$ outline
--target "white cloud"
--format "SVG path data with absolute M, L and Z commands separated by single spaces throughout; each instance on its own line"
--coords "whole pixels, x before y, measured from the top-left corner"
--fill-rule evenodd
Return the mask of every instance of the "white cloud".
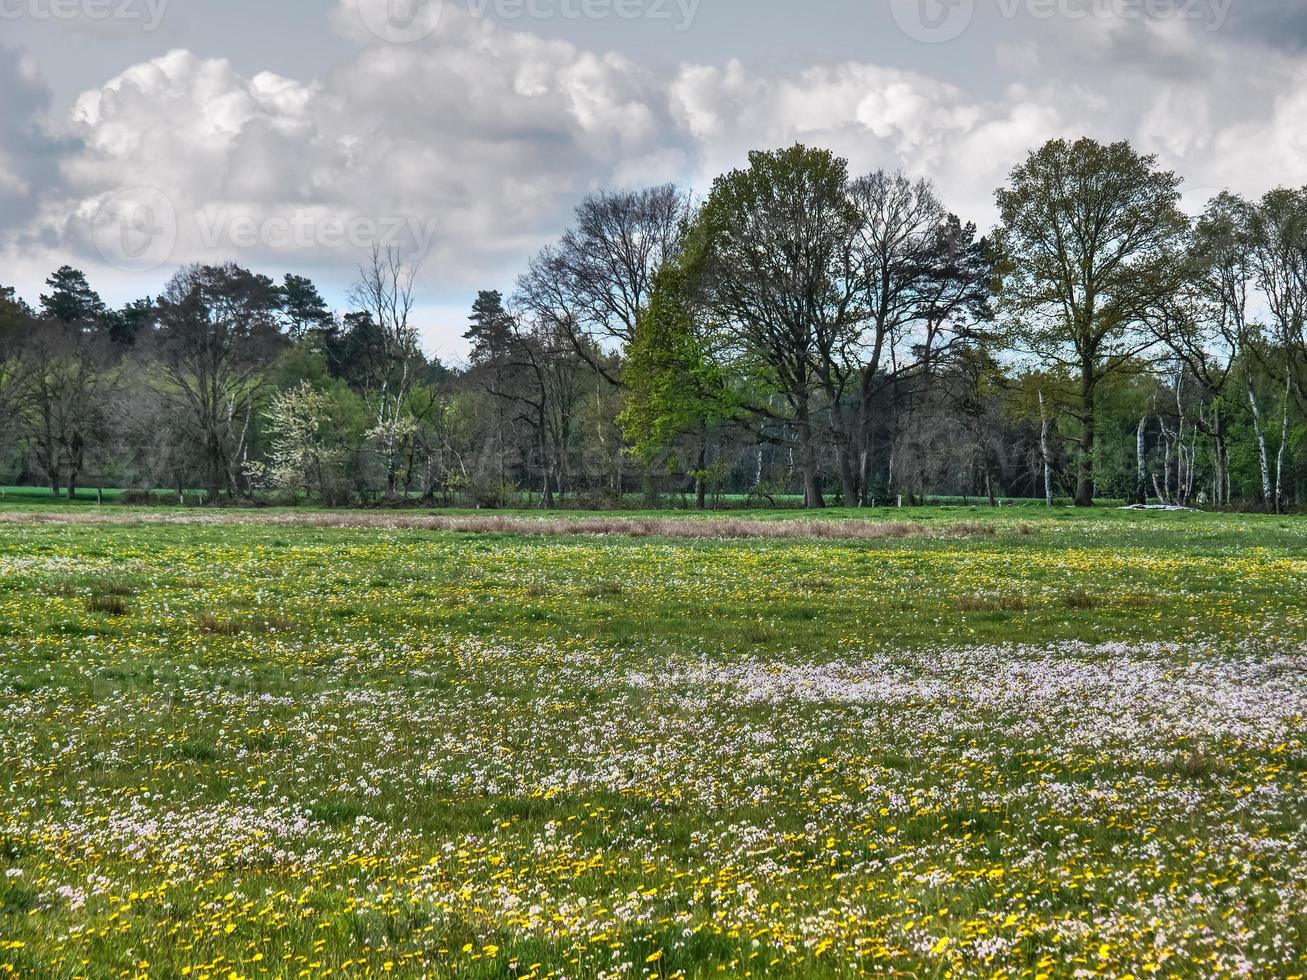
M 737 62 L 719 69 L 697 65 L 683 69 L 670 88 L 674 117 L 695 138 L 702 167 L 710 174 L 740 163 L 749 149 L 799 142 L 827 146 L 848 158 L 855 173 L 883 167 L 904 169 L 918 176 L 932 176 L 944 190 L 951 206 L 978 218 L 985 216 L 994 187 L 1021 153 L 1064 128 L 1057 110 L 1014 100 L 996 105 L 974 100 L 958 88 L 909 72 L 861 63 L 816 67 L 788 77 L 768 78 L 751 75 Z
M 262 242 L 249 246 L 203 233 L 220 216 L 262 229 L 271 221 L 406 217 L 439 225 L 423 284 L 429 308 L 447 310 L 477 288 L 507 288 L 531 252 L 560 231 L 578 197 L 595 187 L 690 180 L 701 193 L 715 174 L 744 162 L 747 151 L 800 141 L 827 146 L 848 157 L 855 172 L 890 166 L 934 177 L 950 206 L 985 225 L 992 219 L 992 191 L 1024 153 L 1053 135 L 1132 139 L 1189 178 L 1197 196 L 1228 186 L 1250 193 L 1307 174 L 1307 58 L 1232 34 L 1218 36 L 1179 21 L 1049 23 L 1042 41 L 996 46 L 995 69 L 1011 80 L 1001 97 L 985 99 L 919 71 L 849 61 L 778 73 L 731 61 L 687 65 L 661 76 L 624 57 L 495 27 L 448 3 L 420 41 L 385 44 L 365 25 L 389 0 L 342 0 L 332 15 L 337 29 L 357 45 L 353 56 L 319 79 L 299 81 L 264 72 L 247 78 L 226 62 L 179 49 L 133 67 L 80 97 L 69 117 L 37 128 L 46 104 L 35 68 L 17 56 L 0 54 L 0 209 L 0 256 L 20 271 L 76 260 L 119 297 L 156 290 L 167 269 L 132 279 L 99 262 L 86 222 L 101 202 L 127 187 L 146 185 L 165 193 L 181 217 L 174 262 L 235 258 L 271 272 L 309 271 L 340 295 L 361 255 L 359 248 Z M 457 317 L 443 329 L 441 347 L 463 326 Z
M 318 233 L 285 241 L 284 224 L 298 221 L 403 223 L 403 230 L 436 224 L 435 248 L 425 261 L 429 291 L 467 292 L 479 286 L 509 286 L 524 256 L 558 231 L 577 197 L 606 183 L 681 178 L 685 155 L 659 142 L 671 130 L 656 86 L 630 61 L 502 30 L 446 10 L 439 29 L 419 45 L 381 44 L 374 37 L 353 59 L 317 82 L 305 84 L 266 73 L 245 79 L 228 62 L 178 50 L 138 65 L 81 96 L 62 130 L 80 145 L 61 162 L 66 191 L 48 202 L 45 220 L 77 261 L 94 266 L 98 257 L 89 223 L 104 201 L 129 186 L 144 185 L 166 194 L 180 220 L 171 265 L 230 258 L 273 270 L 314 268 L 345 284 L 367 248 L 354 238 L 332 249 Z M 257 229 L 252 247 L 248 235 L 214 234 L 220 223 L 226 228 Z M 263 233 L 271 221 L 275 242 Z

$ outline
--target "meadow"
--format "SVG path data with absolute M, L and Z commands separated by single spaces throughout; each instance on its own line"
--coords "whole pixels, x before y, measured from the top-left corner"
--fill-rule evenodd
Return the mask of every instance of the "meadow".
M 635 532 L 554 522 L 482 525 L 267 513 L 248 516 L 101 508 L 102 523 L 1 508 L 0 528 L 0 974 L 39 977 L 777 977 L 1303 977 L 1307 957 L 1307 519 L 1177 513 L 948 508 L 821 516 L 834 526 L 871 519 L 884 533 L 719 537 L 651 523 Z M 809 521 L 805 515 L 741 514 L 742 521 Z

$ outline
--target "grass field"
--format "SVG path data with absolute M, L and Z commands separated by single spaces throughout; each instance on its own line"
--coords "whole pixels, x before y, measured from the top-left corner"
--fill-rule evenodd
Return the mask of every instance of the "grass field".
M 275 523 L 136 523 L 137 513 L 113 507 L 124 523 L 66 523 L 53 519 L 0 523 L 0 973 L 42 977 L 556 976 L 1294 977 L 1307 971 L 1307 519 L 1190 514 L 946 509 L 910 512 L 931 534 L 747 540 L 597 534 L 542 524 L 538 534 Z
M 87 504 L 123 504 L 125 499 L 141 499 L 144 491 L 132 491 L 119 488 L 79 488 L 73 501 L 68 500 L 65 491 L 56 497 L 48 487 L 0 485 L 0 509 L 79 506 Z M 767 512 L 801 510 L 803 503 L 802 495 L 775 495 L 766 500 L 741 494 L 722 494 L 710 506 L 714 510 L 733 511 L 761 508 Z M 169 509 L 180 505 L 175 490 L 155 489 L 149 492 L 150 508 Z M 666 510 L 690 511 L 692 496 L 684 493 L 663 493 L 662 500 Z M 978 499 L 932 497 L 929 502 L 934 506 L 965 507 L 986 505 L 987 501 Z M 645 506 L 642 495 L 629 495 L 620 502 L 612 504 L 607 510 L 636 511 Z M 184 505 L 190 507 L 204 505 L 207 492 L 188 488 L 184 493 Z M 539 513 L 538 496 L 522 492 L 518 502 L 520 510 Z M 1043 506 L 1043 500 L 1003 498 L 999 501 L 1003 506 Z M 560 505 L 566 508 L 584 509 L 575 497 L 558 497 Z M 1121 501 L 1103 501 L 1109 505 L 1119 505 Z M 312 509 L 305 500 L 301 509 Z M 410 499 L 415 504 L 418 499 L 414 494 Z

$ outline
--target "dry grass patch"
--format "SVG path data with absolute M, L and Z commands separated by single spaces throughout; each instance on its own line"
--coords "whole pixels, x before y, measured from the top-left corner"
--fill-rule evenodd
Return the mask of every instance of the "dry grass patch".
M 971 521 L 937 527 L 903 521 L 879 522 L 856 519 L 786 519 L 768 520 L 722 517 L 681 518 L 565 517 L 530 517 L 507 515 L 432 516 L 363 512 L 268 514 L 252 511 L 218 511 L 206 513 L 165 513 L 125 514 L 64 512 L 40 514 L 16 513 L 0 514 L 0 523 L 239 525 L 430 531 L 473 534 L 592 535 L 638 538 L 801 540 L 885 540 L 919 538 L 960 538 L 995 535 L 996 527 L 982 522 Z
M 1022 596 L 988 596 L 974 595 L 961 597 L 957 602 L 958 607 L 962 612 L 971 613 L 1011 613 L 1024 612 L 1032 608 L 1029 600 Z

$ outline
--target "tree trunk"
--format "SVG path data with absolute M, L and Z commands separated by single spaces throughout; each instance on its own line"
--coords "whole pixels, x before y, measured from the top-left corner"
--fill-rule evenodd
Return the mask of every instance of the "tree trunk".
M 1250 380 L 1247 387 L 1247 394 L 1252 414 L 1255 440 L 1258 448 L 1262 483 L 1263 504 L 1269 509 L 1274 506 L 1271 482 L 1269 458 L 1264 429 L 1262 423 L 1262 416 L 1259 403 Z
M 858 478 L 858 449 L 861 439 L 860 424 L 850 426 L 840 399 L 840 392 L 826 380 L 823 385 L 831 406 L 831 422 L 830 431 L 836 452 L 840 483 L 845 506 L 852 507 L 859 502 L 861 495 Z M 861 412 L 857 415 L 860 423 Z
M 551 482 L 551 477 L 552 467 L 546 459 L 542 464 L 543 489 L 542 496 L 545 508 L 552 510 L 555 505 L 555 500 Z
M 1045 397 L 1043 391 L 1039 391 L 1039 398 L 1041 417 L 1041 427 L 1040 448 L 1043 465 L 1044 487 L 1046 503 L 1049 508 L 1054 508 L 1054 496 L 1053 469 L 1051 447 L 1051 437 L 1052 421 L 1047 414 Z
M 84 458 L 84 442 L 79 434 L 73 437 L 69 452 L 69 467 L 67 493 L 67 499 L 73 502 L 76 498 L 76 491 L 81 468 Z
M 696 490 L 696 509 L 701 511 L 706 510 L 707 503 L 706 496 L 706 461 L 707 449 L 706 442 L 700 445 L 695 476 Z
M 1147 505 L 1147 497 L 1147 431 L 1148 417 L 1144 416 L 1140 419 L 1137 430 L 1137 441 L 1136 445 L 1137 465 L 1134 503 L 1138 505 Z
M 805 501 L 805 507 L 809 509 L 824 509 L 826 505 L 821 484 L 820 475 L 817 471 L 815 464 L 804 467 Z
M 859 488 L 859 494 L 858 507 L 867 507 L 871 504 L 870 491 L 870 484 L 872 464 L 870 448 L 864 444 L 859 451 L 857 476 Z
M 1094 475 L 1095 429 L 1095 396 L 1096 382 L 1091 370 L 1087 365 L 1082 372 L 1081 407 L 1081 421 L 1082 427 L 1078 479 L 1075 503 L 1077 507 L 1090 508 L 1094 505 L 1095 488 Z
M 1174 435 L 1163 420 L 1162 422 L 1163 442 L 1163 474 L 1159 496 L 1163 504 L 1170 505 L 1172 501 L 1171 490 L 1173 486 L 1172 478 L 1173 470 L 1173 455 L 1174 451 L 1173 444 Z
M 805 490 L 805 507 L 809 509 L 824 509 L 825 505 L 821 483 L 821 479 L 814 441 L 814 434 L 806 398 L 802 398 L 799 403 L 796 413 L 800 443 L 800 465 L 803 475 Z
M 840 453 L 840 471 L 841 485 L 844 501 L 844 506 L 849 507 L 858 505 L 863 495 L 857 475 L 857 466 L 854 454 L 850 447 L 842 447 Z
M 1283 402 L 1281 439 L 1277 456 L 1275 493 L 1275 512 L 1279 514 L 1284 513 L 1285 507 L 1284 480 L 1284 472 L 1290 432 L 1289 408 L 1292 391 L 1292 378 L 1291 369 L 1286 368 L 1286 388 Z
M 1228 448 L 1223 434 L 1219 434 L 1215 437 L 1216 447 L 1216 507 L 1224 507 L 1230 504 L 1229 490 L 1229 465 Z
M 206 498 L 205 503 L 212 506 L 217 503 L 222 485 L 226 478 L 226 468 L 224 455 L 219 436 L 210 432 L 208 439 L 208 454 L 206 480 Z
M 38 442 L 35 451 L 39 467 L 45 471 L 48 484 L 51 488 L 52 496 L 59 497 L 63 486 L 62 475 L 62 469 L 57 451 L 45 449 L 42 444 Z

